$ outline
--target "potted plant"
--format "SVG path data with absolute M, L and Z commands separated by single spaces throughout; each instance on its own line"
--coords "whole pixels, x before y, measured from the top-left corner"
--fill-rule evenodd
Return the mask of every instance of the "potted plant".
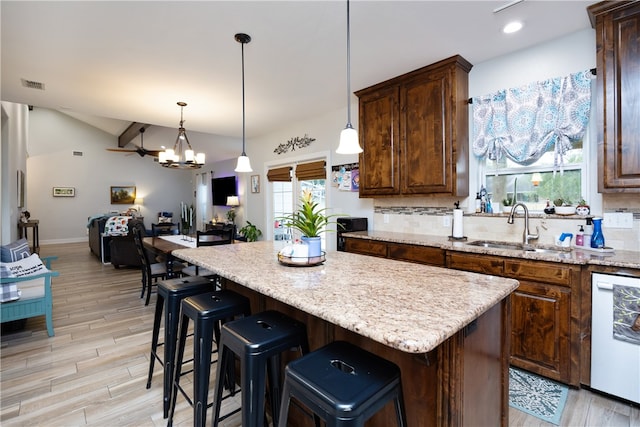
M 289 215 L 280 218 L 286 227 L 290 227 L 297 230 L 301 233 L 302 240 L 309 245 L 309 257 L 321 256 L 320 242 L 320 234 L 331 222 L 332 217 L 340 216 L 335 214 L 331 215 L 324 213 L 328 210 L 325 208 L 319 208 L 318 203 L 314 201 L 311 191 L 305 190 L 300 199 L 300 205 L 298 210 Z
M 247 242 L 253 242 L 257 241 L 262 234 L 261 230 L 256 227 L 255 225 L 248 221 L 247 220 L 247 224 L 240 229 L 239 232 L 245 238 Z
M 575 214 L 576 210 L 572 203 L 569 199 L 560 197 L 554 200 L 555 209 L 555 213 L 559 215 L 570 215 Z
M 578 215 L 585 216 L 589 215 L 590 211 L 590 207 L 584 199 L 581 199 L 576 208 L 576 212 Z

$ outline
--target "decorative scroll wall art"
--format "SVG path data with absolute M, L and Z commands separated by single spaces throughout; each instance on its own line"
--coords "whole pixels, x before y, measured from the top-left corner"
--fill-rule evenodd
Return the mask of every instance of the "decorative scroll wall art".
M 288 152 L 289 150 L 293 151 L 297 148 L 303 148 L 309 146 L 316 139 L 310 137 L 306 134 L 302 137 L 294 137 L 289 140 L 285 143 L 278 145 L 274 151 L 274 153 L 278 154 L 282 154 Z

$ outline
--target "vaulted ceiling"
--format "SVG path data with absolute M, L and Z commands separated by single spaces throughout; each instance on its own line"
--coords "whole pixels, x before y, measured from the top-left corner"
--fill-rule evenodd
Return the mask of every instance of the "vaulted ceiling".
M 264 134 L 290 123 L 346 107 L 346 1 L 11 1 L 1 1 L 2 100 L 58 109 L 118 136 L 133 121 L 177 128 L 180 112 L 177 101 L 188 102 L 184 112 L 187 130 L 237 137 L 242 135 L 241 45 L 233 39 L 236 32 L 248 33 L 253 40 L 245 46 L 247 137 Z M 590 27 L 586 7 L 594 1 L 363 1 L 351 1 L 351 86 L 354 91 L 458 53 L 475 64 Z M 513 19 L 524 21 L 523 31 L 509 35 L 501 33 L 502 25 Z M 44 90 L 25 87 L 22 79 L 44 84 Z M 499 12 L 493 11 L 510 3 L 516 3 Z

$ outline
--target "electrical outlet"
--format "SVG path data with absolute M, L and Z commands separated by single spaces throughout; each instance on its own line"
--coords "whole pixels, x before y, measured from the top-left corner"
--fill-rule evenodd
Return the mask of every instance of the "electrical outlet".
M 389 222 L 389 214 L 383 214 L 383 222 L 386 224 L 390 223 Z
M 629 229 L 633 228 L 633 214 L 628 212 L 605 212 L 603 215 L 603 226 L 606 228 L 614 228 Z
M 451 217 L 447 215 L 443 216 L 443 227 L 451 227 Z

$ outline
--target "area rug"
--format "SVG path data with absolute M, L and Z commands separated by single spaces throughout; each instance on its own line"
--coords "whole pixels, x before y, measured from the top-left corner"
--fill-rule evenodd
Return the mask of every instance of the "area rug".
M 562 384 L 547 379 L 525 371 L 510 367 L 509 372 L 509 405 L 514 408 L 558 426 L 566 403 L 568 392 L 568 387 Z

